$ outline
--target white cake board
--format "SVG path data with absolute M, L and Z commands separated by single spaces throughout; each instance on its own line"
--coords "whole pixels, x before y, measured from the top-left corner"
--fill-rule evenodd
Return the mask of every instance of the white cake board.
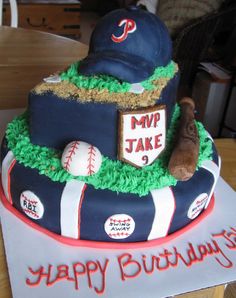
M 104 292 L 100 297 L 116 298 L 138 298 L 165 297 L 236 281 L 236 223 L 235 219 L 236 205 L 236 193 L 220 178 L 215 191 L 215 206 L 213 212 L 195 227 L 171 241 L 151 248 L 127 249 L 110 250 L 68 246 L 57 241 L 38 231 L 31 228 L 9 212 L 2 204 L 0 210 L 5 247 L 12 290 L 14 298 L 40 298 L 44 297 L 57 298 L 99 297 L 95 291 L 96 286 L 99 290 L 105 277 L 105 285 Z M 89 280 L 87 274 L 77 276 L 78 285 L 79 289 L 75 289 L 75 282 L 67 280 L 59 280 L 51 286 L 46 286 L 46 279 L 42 278 L 40 283 L 34 287 L 29 287 L 26 283 L 27 278 L 34 282 L 38 278 L 30 273 L 28 266 L 35 271 L 44 265 L 44 272 L 48 271 L 48 264 L 52 265 L 52 271 L 51 280 L 57 275 L 56 269 L 58 265 L 69 265 L 69 275 L 73 277 L 72 265 L 79 262 L 85 265 L 87 261 L 99 262 L 103 268 L 106 258 L 109 262 L 103 275 L 100 270 L 91 273 L 91 288 L 89 288 Z M 166 259 L 160 256 L 165 250 L 174 253 L 174 246 L 184 259 L 189 262 L 187 254 L 191 243 L 199 260 L 200 256 L 198 245 L 202 245 L 201 249 L 205 249 L 208 242 L 215 251 L 202 257 L 203 261 L 196 261 L 189 267 L 184 264 L 183 259 L 178 258 L 178 265 L 174 267 L 169 264 L 169 268 L 162 270 L 155 268 L 152 274 L 145 273 L 142 263 L 142 256 L 146 256 L 148 269 L 152 255 L 159 256 L 161 260 L 159 264 L 162 269 L 166 264 Z M 118 257 L 125 253 L 132 254 L 133 265 L 127 265 L 124 269 L 125 273 L 132 275 L 136 272 L 140 263 L 141 274 L 123 281 L 121 277 L 121 272 L 118 262 Z M 174 263 L 177 259 L 176 254 L 170 257 L 170 262 Z M 213 234 L 222 234 L 217 236 Z

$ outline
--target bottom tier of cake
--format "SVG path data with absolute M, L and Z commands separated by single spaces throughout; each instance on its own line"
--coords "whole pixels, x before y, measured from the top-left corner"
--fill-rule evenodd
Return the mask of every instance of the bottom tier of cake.
M 130 193 L 119 193 L 106 189 L 96 189 L 82 181 L 75 179 L 62 183 L 53 181 L 44 175 L 40 175 L 37 170 L 23 165 L 17 161 L 13 153 L 4 143 L 2 153 L 2 182 L 4 193 L 10 204 L 24 216 L 48 231 L 70 238 L 96 241 L 115 242 L 132 242 L 147 241 L 164 237 L 182 229 L 187 226 L 201 214 L 209 205 L 220 171 L 220 159 L 216 151 L 213 141 L 211 140 L 213 149 L 212 160 L 205 160 L 198 169 L 190 180 L 183 182 L 179 182 L 174 186 L 151 190 L 145 197 Z

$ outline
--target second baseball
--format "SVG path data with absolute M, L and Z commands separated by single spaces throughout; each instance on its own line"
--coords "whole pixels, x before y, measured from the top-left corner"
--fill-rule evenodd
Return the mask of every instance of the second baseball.
M 63 152 L 61 160 L 62 167 L 69 173 L 74 176 L 89 176 L 94 174 L 98 172 L 100 168 L 102 161 L 102 156 L 98 148 L 92 145 L 85 142 L 79 141 L 73 141 L 66 146 Z

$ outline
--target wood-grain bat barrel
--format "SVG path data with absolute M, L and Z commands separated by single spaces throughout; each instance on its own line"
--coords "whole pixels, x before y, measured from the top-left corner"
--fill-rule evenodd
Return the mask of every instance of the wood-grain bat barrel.
M 183 181 L 190 179 L 193 175 L 196 169 L 198 159 L 199 149 L 199 139 L 197 129 L 194 120 L 194 113 L 195 105 L 193 100 L 188 97 L 184 97 L 179 102 L 181 113 L 180 121 L 176 137 L 176 142 L 172 153 L 170 159 L 168 168 L 170 173 L 178 180 Z

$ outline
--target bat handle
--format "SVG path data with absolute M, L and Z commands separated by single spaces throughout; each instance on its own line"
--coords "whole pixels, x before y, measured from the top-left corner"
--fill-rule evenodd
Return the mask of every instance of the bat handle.
M 192 98 L 188 97 L 184 97 L 179 101 L 179 105 L 180 105 L 182 109 L 184 104 L 185 105 L 186 104 L 193 112 L 192 116 L 193 115 L 194 116 L 195 103 L 194 102 Z
M 168 167 L 169 171 L 176 179 L 181 181 L 185 181 L 191 178 L 195 172 L 198 159 L 199 147 L 199 141 L 197 129 L 194 120 L 194 113 L 195 105 L 193 100 L 188 97 L 184 97 L 179 101 L 181 112 L 181 116 L 179 126 L 177 132 L 177 139 L 172 153 L 170 159 Z

